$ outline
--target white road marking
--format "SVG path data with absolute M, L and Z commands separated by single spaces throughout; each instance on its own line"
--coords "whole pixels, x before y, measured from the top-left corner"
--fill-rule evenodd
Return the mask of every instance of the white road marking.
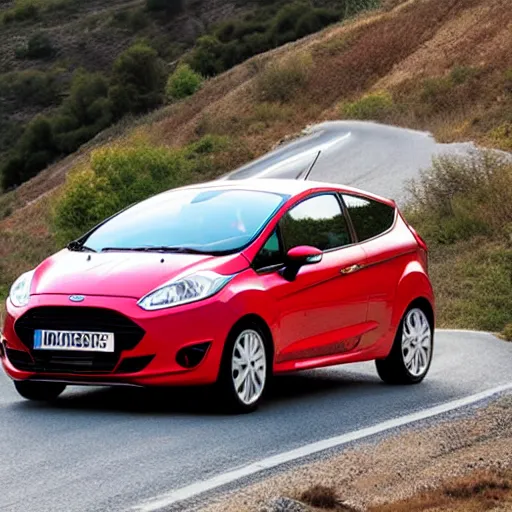
M 471 405 L 501 393 L 512 390 L 512 383 L 449 402 L 414 413 L 386 421 L 366 428 L 312 443 L 293 450 L 266 458 L 241 468 L 226 472 L 206 480 L 193 483 L 185 487 L 161 495 L 131 509 L 140 512 L 153 512 L 161 510 L 174 504 L 229 484 L 241 479 L 295 460 L 387 431 L 399 427 L 430 418 L 453 410 Z
M 313 157 L 317 155 L 319 151 L 325 152 L 330 148 L 348 139 L 353 135 L 350 131 L 348 133 L 329 141 L 306 150 L 294 156 L 290 157 L 271 166 L 258 174 L 253 176 L 252 179 L 259 178 L 259 179 L 263 177 L 278 171 L 280 168 L 288 166 L 295 161 L 298 162 L 302 160 L 309 155 Z M 319 132 L 317 136 L 321 136 L 322 132 Z

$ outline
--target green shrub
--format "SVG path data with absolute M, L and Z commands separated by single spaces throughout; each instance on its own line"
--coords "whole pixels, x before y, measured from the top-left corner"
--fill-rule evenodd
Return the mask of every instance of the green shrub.
M 392 97 L 387 91 L 369 94 L 354 102 L 343 103 L 340 108 L 342 117 L 361 120 L 366 120 L 381 121 L 385 119 L 394 112 L 395 108 L 394 102 Z
M 31 69 L 18 72 L 13 72 L 0 76 L 0 95 L 10 97 L 17 103 L 24 106 L 28 105 L 36 105 L 47 106 L 57 101 L 60 87 L 58 86 L 56 74 Z
M 144 43 L 136 43 L 121 54 L 114 63 L 109 94 L 117 115 L 120 116 L 126 113 L 142 113 L 154 108 L 162 102 L 164 81 L 165 79 L 163 65 L 156 51 Z
M 282 61 L 272 60 L 266 67 L 257 77 L 255 83 L 258 95 L 262 101 L 279 102 L 287 102 L 294 98 L 299 91 L 306 86 L 312 69 L 313 62 L 311 56 L 307 54 L 293 55 Z
M 80 68 L 74 73 L 69 95 L 63 103 L 53 122 L 53 129 L 55 136 L 55 144 L 61 153 L 71 153 L 102 130 L 111 124 L 113 118 L 111 102 L 108 98 L 108 82 L 100 73 L 90 73 Z
M 303 14 L 299 19 L 295 27 L 295 31 L 296 37 L 300 38 L 319 31 L 325 27 L 339 20 L 339 15 L 334 11 L 322 8 L 316 8 L 318 9 L 313 9 Z
M 180 64 L 174 72 L 174 73 L 169 76 L 166 87 L 166 96 L 169 101 L 179 100 L 192 95 L 202 86 L 203 80 L 202 76 L 197 73 L 187 64 Z
M 28 41 L 26 50 L 25 57 L 31 59 L 48 59 L 53 57 L 56 52 L 49 37 L 45 33 L 39 32 L 32 36 Z
M 445 77 L 429 78 L 424 80 L 420 94 L 420 101 L 428 106 L 435 111 L 442 111 L 451 107 L 452 99 L 450 94 L 454 87 L 454 85 L 450 77 Z
M 128 147 L 120 147 L 107 148 L 95 151 L 91 158 L 90 168 L 70 175 L 64 193 L 56 205 L 53 223 L 58 240 L 63 243 L 76 238 L 101 221 L 127 206 L 157 193 L 183 184 L 190 179 L 190 166 L 182 151 L 150 146 L 144 144 Z
M 14 22 L 21 22 L 36 19 L 39 15 L 39 8 L 36 4 L 28 2 L 22 2 L 24 3 L 19 3 L 12 8 L 5 12 L 3 16 L 3 22 L 7 24 Z
M 451 82 L 455 85 L 460 85 L 466 82 L 470 79 L 474 77 L 477 72 L 476 68 L 468 66 L 455 65 L 450 72 L 450 78 Z
M 203 137 L 198 141 L 190 144 L 186 149 L 186 154 L 190 156 L 206 155 L 219 152 L 227 148 L 229 144 L 229 138 L 225 136 L 214 135 L 212 134 L 208 134 Z
M 470 156 L 458 157 L 443 157 L 434 159 L 432 168 L 422 173 L 419 180 L 411 183 L 409 188 L 412 198 L 408 216 L 429 242 L 442 244 L 450 244 L 460 240 L 467 240 L 477 235 L 493 236 L 499 238 L 507 238 L 512 226 L 512 165 L 508 159 L 489 152 L 480 152 Z
M 215 36 L 209 35 L 199 37 L 194 48 L 188 58 L 188 62 L 194 70 L 203 76 L 210 77 L 220 73 L 225 70 L 225 67 L 223 57 L 225 50 L 225 45 L 218 40 Z
M 51 123 L 45 116 L 36 116 L 27 126 L 17 145 L 13 155 L 4 165 L 2 169 L 2 188 L 7 189 L 16 186 L 36 175 L 38 171 L 46 166 L 56 155 L 56 151 Z
M 30 37 L 26 46 L 17 47 L 15 51 L 16 57 L 20 59 L 50 59 L 55 55 L 56 51 L 50 39 L 46 34 L 39 32 Z
M 294 40 L 298 38 L 296 30 L 299 20 L 303 17 L 305 13 L 311 10 L 311 5 L 300 2 L 295 2 L 284 6 L 277 14 L 270 29 L 271 37 L 274 45 L 281 45 Z

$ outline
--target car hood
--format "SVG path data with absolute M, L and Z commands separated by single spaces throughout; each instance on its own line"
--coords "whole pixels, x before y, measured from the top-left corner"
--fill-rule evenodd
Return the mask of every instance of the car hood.
M 180 275 L 189 274 L 199 270 L 213 270 L 223 275 L 228 275 L 240 272 L 249 267 L 248 260 L 241 254 L 219 257 L 204 255 L 123 252 L 89 253 L 64 250 L 45 260 L 36 270 L 31 289 L 31 295 L 48 294 L 90 295 L 128 297 L 139 299 L 160 285 Z

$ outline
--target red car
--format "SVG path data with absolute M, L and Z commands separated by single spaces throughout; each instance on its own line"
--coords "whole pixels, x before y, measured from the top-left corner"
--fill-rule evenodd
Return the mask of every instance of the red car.
M 34 400 L 53 400 L 69 385 L 114 385 L 163 386 L 216 384 L 224 401 L 239 411 L 251 411 L 258 405 L 273 374 L 375 359 L 379 376 L 387 383 L 413 384 L 423 380 L 429 369 L 433 354 L 434 298 L 427 271 L 427 249 L 422 239 L 406 222 L 393 202 L 358 190 L 314 182 L 283 180 L 252 180 L 234 182 L 222 181 L 169 191 L 142 202 L 109 219 L 20 278 L 13 284 L 7 303 L 7 314 L 0 345 L 2 365 L 23 397 Z

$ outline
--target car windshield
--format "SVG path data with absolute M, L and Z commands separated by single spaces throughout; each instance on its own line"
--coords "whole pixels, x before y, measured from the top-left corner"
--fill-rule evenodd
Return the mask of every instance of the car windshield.
M 212 254 L 234 252 L 241 249 L 253 240 L 287 197 L 274 193 L 235 189 L 190 189 L 162 194 L 142 202 L 126 210 L 100 226 L 88 236 L 80 241 L 78 247 L 93 251 L 107 251 L 124 250 L 205 253 Z

